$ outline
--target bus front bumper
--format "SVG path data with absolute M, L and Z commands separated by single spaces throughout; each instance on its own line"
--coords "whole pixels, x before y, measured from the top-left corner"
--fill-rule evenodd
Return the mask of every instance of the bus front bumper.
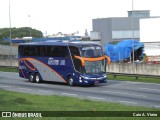
M 79 79 L 79 84 L 84 85 L 92 85 L 96 84 L 107 83 L 107 78 L 102 78 L 104 79 L 93 79 L 95 80 L 91 79 Z

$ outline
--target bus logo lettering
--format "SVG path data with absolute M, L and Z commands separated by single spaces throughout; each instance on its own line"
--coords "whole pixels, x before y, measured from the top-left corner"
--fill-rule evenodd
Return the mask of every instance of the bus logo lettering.
M 65 60 L 61 60 L 60 63 L 60 65 L 65 65 Z
M 51 65 L 59 65 L 59 60 L 54 60 L 53 58 L 49 58 L 48 60 L 48 64 Z

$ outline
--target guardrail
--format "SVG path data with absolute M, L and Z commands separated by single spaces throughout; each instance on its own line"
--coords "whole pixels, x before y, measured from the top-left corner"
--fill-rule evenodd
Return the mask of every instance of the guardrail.
M 106 73 L 109 75 L 113 75 L 114 79 L 115 78 L 118 76 L 122 76 L 135 77 L 137 81 L 138 79 L 138 77 L 145 77 L 148 78 L 146 77 L 153 78 L 160 78 L 160 74 L 159 76 L 157 75 L 153 75 L 139 74 L 134 74 L 122 73 L 108 72 Z M 4 68 L 4 70 L 12 69 L 16 69 L 17 73 L 18 71 L 18 67 L 14 66 L 0 66 L 0 69 Z
M 155 78 L 160 78 L 160 76 L 156 75 L 152 75 L 140 74 L 134 74 L 122 73 L 118 73 L 108 72 L 109 75 L 113 75 L 115 79 L 117 75 L 118 76 L 124 76 L 135 77 L 137 81 L 138 79 L 138 77 L 144 77 L 148 78 L 146 77 Z

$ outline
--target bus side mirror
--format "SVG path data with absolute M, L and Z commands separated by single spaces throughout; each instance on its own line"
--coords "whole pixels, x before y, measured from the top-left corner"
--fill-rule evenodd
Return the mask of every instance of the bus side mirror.
M 104 57 L 106 58 L 106 62 L 108 62 L 108 66 L 111 62 L 110 57 L 109 57 L 105 55 Z

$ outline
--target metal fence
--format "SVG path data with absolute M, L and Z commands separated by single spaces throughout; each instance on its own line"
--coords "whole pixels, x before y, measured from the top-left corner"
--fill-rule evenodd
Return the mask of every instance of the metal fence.
M 18 46 L 14 46 L 4 45 L 0 45 L 0 65 L 3 66 L 18 66 Z

